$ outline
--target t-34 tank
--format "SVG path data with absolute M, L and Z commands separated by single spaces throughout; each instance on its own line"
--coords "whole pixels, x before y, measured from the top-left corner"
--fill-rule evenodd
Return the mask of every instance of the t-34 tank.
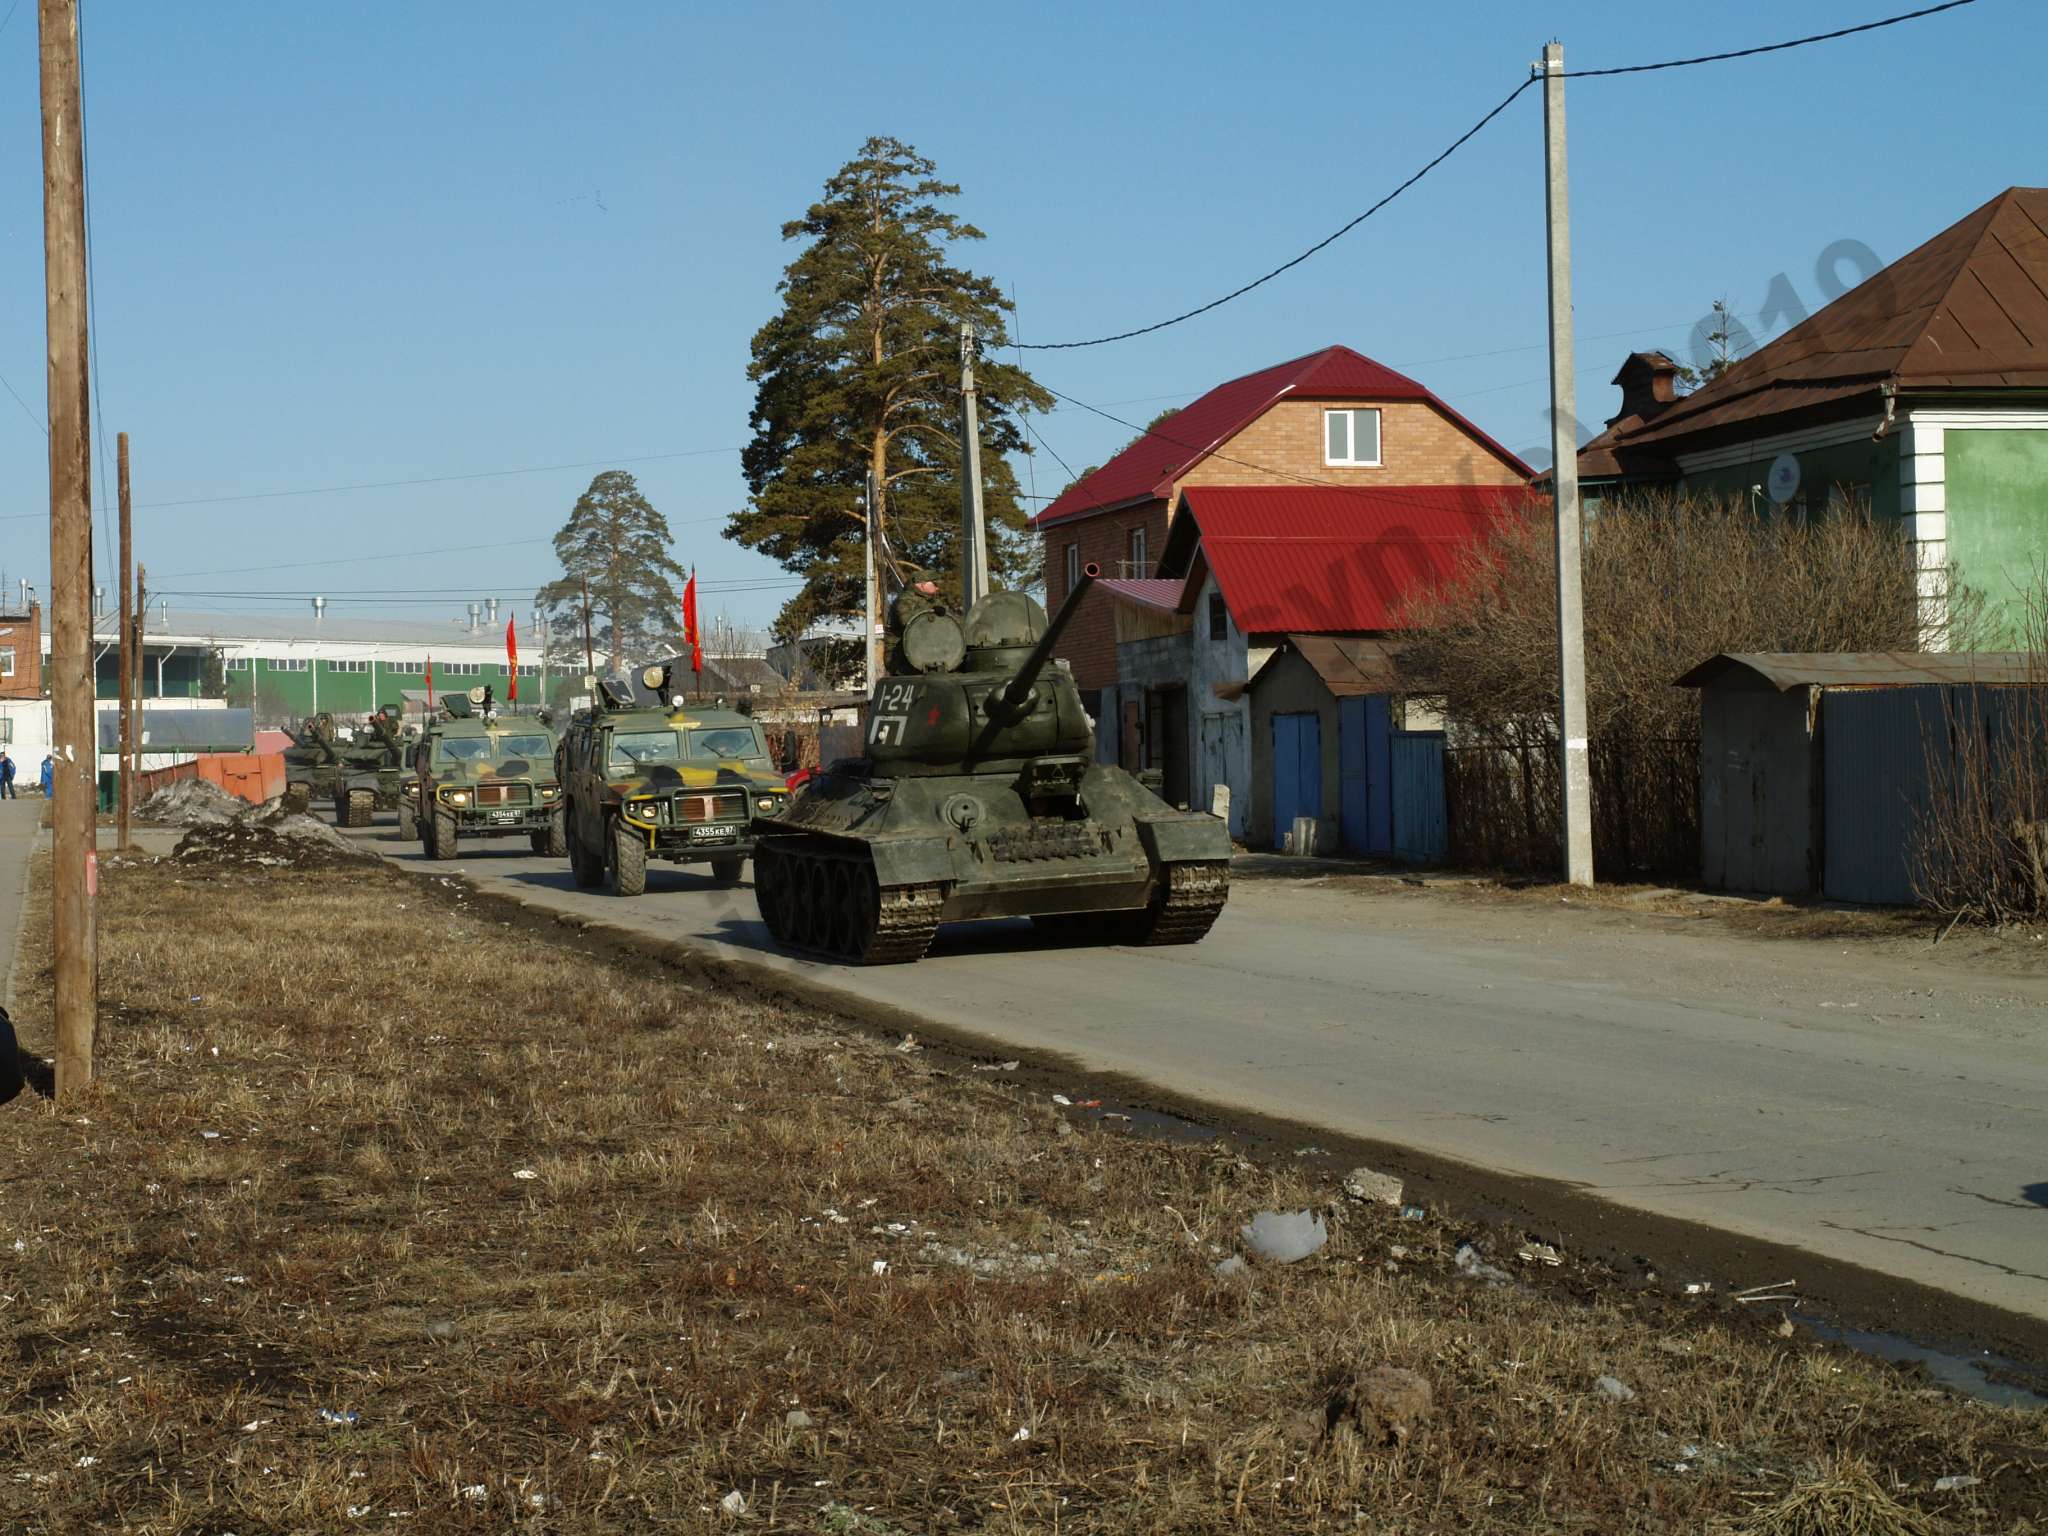
M 975 604 L 963 623 L 928 596 L 907 590 L 893 605 L 891 666 L 870 697 L 865 757 L 834 762 L 781 813 L 755 820 L 754 884 L 763 919 L 778 943 L 865 965 L 912 961 L 924 955 L 940 921 L 1026 916 L 1064 938 L 1144 944 L 1192 943 L 1205 935 L 1228 897 L 1228 828 L 1214 816 L 1172 809 L 1123 769 L 1095 762 L 1093 730 L 1067 667 L 1049 664 L 1052 650 L 1096 573 L 1091 565 L 1049 625 L 1039 604 L 1022 592 L 994 591 Z

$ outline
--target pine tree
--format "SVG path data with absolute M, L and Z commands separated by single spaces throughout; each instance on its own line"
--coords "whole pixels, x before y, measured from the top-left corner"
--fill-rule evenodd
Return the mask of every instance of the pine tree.
M 826 184 L 822 198 L 783 229 L 784 239 L 807 242 L 779 283 L 783 307 L 754 335 L 749 375 L 757 387 L 752 440 L 742 455 L 750 505 L 729 519 L 725 536 L 768 555 L 805 579 L 802 590 L 784 605 L 774 629 L 787 640 L 823 620 L 858 618 L 863 606 L 864 554 L 860 506 L 867 476 L 874 474 L 882 535 L 906 576 L 913 568 L 958 594 L 959 449 L 958 326 L 971 321 L 982 340 L 976 372 L 991 582 L 999 587 L 1035 584 L 1039 557 L 1007 454 L 1029 451 L 1018 415 L 1051 407 L 1051 397 L 1018 366 L 1000 361 L 1010 303 L 994 282 L 950 263 L 949 246 L 984 235 L 939 205 L 960 190 L 935 178 L 936 165 L 893 138 L 872 138 Z M 857 639 L 836 648 L 843 666 L 858 652 Z
M 536 603 L 553 611 L 551 630 L 556 641 L 580 652 L 583 639 L 582 582 L 589 582 L 592 633 L 597 652 L 608 657 L 611 671 L 676 649 L 680 630 L 679 585 L 685 574 L 669 554 L 671 535 L 665 518 L 645 498 L 631 473 L 614 470 L 599 473 L 579 498 L 563 528 L 556 534 L 553 547 L 566 575 L 537 593 Z

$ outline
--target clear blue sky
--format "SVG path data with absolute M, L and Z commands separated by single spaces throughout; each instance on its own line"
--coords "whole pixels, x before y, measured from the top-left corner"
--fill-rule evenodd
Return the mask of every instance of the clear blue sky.
M 134 437 L 139 552 L 159 589 L 283 593 L 269 601 L 179 596 L 179 606 L 300 612 L 316 590 L 338 611 L 452 618 L 472 596 L 522 597 L 553 574 L 547 544 L 594 468 L 174 507 L 159 503 L 565 464 L 629 467 L 735 621 L 765 624 L 786 592 L 779 569 L 717 536 L 744 494 L 735 449 L 747 439 L 747 348 L 789 254 L 778 233 L 870 132 L 911 141 L 965 189 L 958 208 L 989 234 L 966 260 L 1015 291 L 1025 340 L 1067 339 L 1143 323 L 1212 297 L 1298 251 L 1379 197 L 1517 84 L 1549 35 L 1581 69 L 1727 49 L 1873 19 L 1907 0 L 1655 7 L 1640 4 L 1027 6 L 474 3 L 302 5 L 85 0 L 84 25 L 105 485 L 117 428 Z M 1984 0 L 1955 14 L 1763 59 L 1570 87 L 1581 416 L 1595 425 L 1613 410 L 1612 370 L 1635 347 L 1685 348 L 1695 320 L 1721 295 L 1753 326 L 1777 273 L 1809 310 L 1821 302 L 1815 258 L 1840 239 L 1893 259 L 2009 185 L 2048 183 L 2048 121 L 2039 80 L 2048 16 L 2040 0 Z M 1033 360 L 1042 382 L 1137 420 L 1229 376 L 1337 341 L 1412 373 L 1517 450 L 1546 441 L 1540 98 L 1533 90 L 1429 179 L 1318 258 L 1215 314 L 1144 340 Z M 0 395 L 0 460 L 9 490 L 0 564 L 48 589 L 35 3 L 24 0 L 0 36 L 0 207 L 5 210 L 0 372 L 31 409 Z M 1075 469 L 1107 456 L 1125 429 L 1066 407 L 1038 427 Z M 1067 477 L 1043 452 L 1025 473 L 1047 495 Z M 514 540 L 530 543 L 453 555 L 419 552 Z M 419 604 L 390 589 L 458 588 Z

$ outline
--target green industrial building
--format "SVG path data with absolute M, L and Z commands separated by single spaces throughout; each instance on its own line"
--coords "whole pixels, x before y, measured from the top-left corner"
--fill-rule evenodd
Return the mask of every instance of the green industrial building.
M 252 708 L 258 725 L 278 725 L 324 711 L 340 715 L 364 715 L 386 705 L 419 706 L 428 695 L 485 686 L 502 702 L 510 698 L 514 678 L 508 662 L 502 621 L 432 625 L 408 621 L 184 612 L 151 606 L 144 627 L 142 690 L 144 697 L 223 697 L 230 706 Z M 544 655 L 541 636 L 529 627 L 521 632 L 517 681 L 520 703 L 540 704 L 544 688 L 554 699 L 581 691 L 582 655 Z M 98 694 L 103 698 L 117 697 L 119 672 L 115 622 L 109 617 L 96 624 Z
M 1579 454 L 1580 479 L 1589 508 L 1636 485 L 1751 497 L 1758 505 L 1811 515 L 1852 504 L 1901 523 L 1916 552 L 1933 636 L 1938 636 L 1948 597 L 1948 572 L 2011 616 L 2048 566 L 2048 188 L 2011 188 L 1688 395 L 1677 394 L 1677 365 L 1662 353 L 1633 353 L 1614 379 L 1623 394 L 1620 412 Z

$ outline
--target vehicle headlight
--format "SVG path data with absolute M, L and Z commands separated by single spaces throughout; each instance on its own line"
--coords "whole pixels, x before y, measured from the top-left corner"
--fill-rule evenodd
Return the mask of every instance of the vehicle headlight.
M 552 800 L 559 795 L 559 786 L 543 786 L 540 791 L 541 797 L 545 800 Z
M 775 809 L 779 802 L 777 797 L 765 795 L 758 798 L 756 802 L 757 809 L 764 811 L 771 811 Z
M 454 806 L 465 806 L 469 803 L 470 797 L 469 792 L 462 790 L 456 790 L 448 793 L 446 797 L 448 803 Z

